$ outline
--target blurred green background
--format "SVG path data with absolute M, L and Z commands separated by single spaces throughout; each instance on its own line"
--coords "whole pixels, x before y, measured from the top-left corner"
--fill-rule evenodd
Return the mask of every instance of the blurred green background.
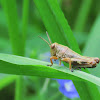
M 53 20 L 49 19 L 47 24 L 46 21 L 48 21 L 44 18 L 46 17 L 51 18 L 52 16 L 48 14 L 44 17 L 41 13 L 44 13 L 49 10 L 45 8 L 45 6 L 49 7 L 51 5 L 46 5 L 45 0 L 41 1 L 37 0 L 8 0 L 10 1 L 4 0 L 0 0 L 0 53 L 2 53 L 13 54 L 32 58 L 41 60 L 45 59 L 49 58 L 48 57 L 45 53 L 50 51 L 48 45 L 37 36 L 40 36 L 44 38 L 44 39 L 48 40 L 48 39 L 45 32 L 49 30 L 50 36 L 51 37 L 53 42 L 57 42 L 56 37 L 60 34 L 56 33 L 51 33 L 49 26 L 45 26 L 50 22 Z M 59 5 L 59 6 L 65 17 L 66 18 L 76 40 L 83 55 L 90 56 L 95 56 L 100 58 L 100 28 L 100 0 L 94 0 L 96 1 L 90 0 L 59 0 L 57 1 Z M 14 76 L 0 73 L 0 100 L 53 100 L 70 100 L 70 99 L 66 97 L 61 93 L 59 91 L 59 85 L 55 80 L 51 80 L 38 77 L 34 76 Z M 99 70 L 100 72 L 100 70 L 99 66 L 94 69 L 89 69 L 90 72 L 94 75 L 100 77 Z M 59 23 L 61 19 L 62 21 L 62 17 L 55 17 L 58 18 L 55 22 L 59 27 L 60 25 Z M 46 90 L 44 91 L 42 95 L 41 96 L 41 91 L 43 91 L 43 86 L 46 86 Z M 55 1 L 54 4 L 53 1 L 47 0 L 48 1 L 49 1 L 56 7 Z M 70 40 L 71 38 L 73 42 L 73 37 L 74 36 L 70 35 Z M 55 25 L 54 27 L 51 22 L 50 24 L 52 28 L 53 26 L 55 30 Z M 38 8 L 43 4 L 44 8 Z M 75 98 L 71 100 L 79 100 L 79 98 Z M 61 43 L 60 41 L 65 41 L 62 39 L 58 42 Z M 72 44 L 68 43 L 66 43 L 70 46 Z M 24 97 L 24 99 L 22 99 L 22 94 Z M 62 33 L 63 29 L 61 29 Z M 90 100 L 92 99 L 88 99 L 86 100 Z M 100 99 L 96 99 L 94 100 L 98 100 Z M 75 47 L 74 43 L 73 46 Z M 86 92 L 85 89 L 84 92 Z M 54 40 L 55 37 L 55 41 Z

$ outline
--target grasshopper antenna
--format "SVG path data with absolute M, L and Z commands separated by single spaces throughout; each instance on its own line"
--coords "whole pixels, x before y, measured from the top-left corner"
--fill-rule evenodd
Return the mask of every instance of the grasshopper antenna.
M 46 33 L 49 40 L 50 44 L 52 44 L 49 36 L 47 30 Z
M 46 42 L 49 46 L 50 48 L 50 44 L 43 38 L 39 36 L 37 36 Z

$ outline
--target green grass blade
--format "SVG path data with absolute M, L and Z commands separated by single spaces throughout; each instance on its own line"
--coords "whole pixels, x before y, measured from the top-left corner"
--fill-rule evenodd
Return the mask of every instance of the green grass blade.
M 52 65 L 54 66 L 50 67 L 47 66 L 48 62 L 45 62 L 33 59 L 23 57 L 19 56 L 12 55 L 6 54 L 0 54 L 0 73 L 14 74 L 23 75 L 33 75 L 43 77 L 53 78 L 64 79 L 78 80 L 80 81 L 85 80 L 93 83 L 100 86 L 100 78 L 94 76 L 90 74 L 80 71 L 77 70 L 73 72 L 71 72 L 68 68 L 57 65 Z
M 28 23 L 28 14 L 29 10 L 28 12 L 29 8 L 29 0 L 23 0 L 23 11 L 22 24 L 22 28 L 23 42 L 23 48 L 25 48 L 26 38 L 27 29 Z M 25 50 L 24 51 L 25 53 Z
M 17 76 L 16 81 L 16 86 L 15 90 L 16 88 L 15 96 L 15 100 L 24 100 L 24 88 L 25 90 L 24 86 L 24 82 L 23 84 L 24 80 L 23 76 Z
M 79 12 L 77 16 L 77 17 L 74 27 L 74 31 L 77 32 L 82 32 L 84 30 L 85 26 L 88 16 L 91 6 L 93 1 L 91 0 L 83 0 L 82 3 L 81 8 L 80 6 Z
M 65 18 L 64 15 L 59 7 L 58 2 L 57 4 L 57 0 L 42 0 L 41 4 L 39 0 L 34 0 L 34 2 L 39 11 L 44 24 L 49 34 L 51 39 L 53 42 L 57 42 L 62 44 L 64 45 L 68 44 L 70 47 L 71 48 L 75 51 L 79 53 L 80 53 L 80 51 L 78 45 L 76 41 L 68 24 L 68 23 Z M 84 99 L 87 100 L 89 99 L 92 100 L 92 96 L 95 94 L 91 94 L 91 93 L 88 88 L 90 88 L 87 83 L 80 81 L 79 82 L 73 81 L 77 90 L 79 94 L 81 99 L 84 100 Z M 95 88 L 96 88 L 96 86 L 90 85 L 91 86 Z M 99 93 L 97 90 L 97 94 L 99 95 Z M 87 72 L 89 71 L 85 70 L 83 70 Z M 66 40 L 67 38 L 67 42 Z M 98 100 L 98 97 L 97 98 Z
M 2 6 L 4 10 L 6 17 L 8 25 L 9 36 L 11 41 L 12 48 L 13 54 L 18 55 L 25 55 L 23 54 L 24 52 L 23 53 L 24 49 L 22 45 L 22 37 L 20 33 L 19 35 L 19 31 L 18 18 L 16 5 L 16 1 L 15 0 L 11 0 L 10 2 L 7 0 L 2 0 Z

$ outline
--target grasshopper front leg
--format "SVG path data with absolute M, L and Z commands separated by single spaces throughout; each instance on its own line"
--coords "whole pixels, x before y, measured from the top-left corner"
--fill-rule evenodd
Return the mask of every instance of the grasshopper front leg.
M 52 66 L 53 64 L 53 63 L 52 59 L 56 60 L 59 59 L 55 56 L 51 56 L 50 59 L 51 65 L 46 65 L 48 66 Z

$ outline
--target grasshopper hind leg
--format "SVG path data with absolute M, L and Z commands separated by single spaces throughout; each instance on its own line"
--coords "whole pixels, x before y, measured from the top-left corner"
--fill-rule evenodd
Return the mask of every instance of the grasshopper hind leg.
M 71 72 L 73 72 L 72 65 L 72 63 L 71 58 L 62 58 L 61 61 L 68 62 L 69 64 L 69 68 Z

